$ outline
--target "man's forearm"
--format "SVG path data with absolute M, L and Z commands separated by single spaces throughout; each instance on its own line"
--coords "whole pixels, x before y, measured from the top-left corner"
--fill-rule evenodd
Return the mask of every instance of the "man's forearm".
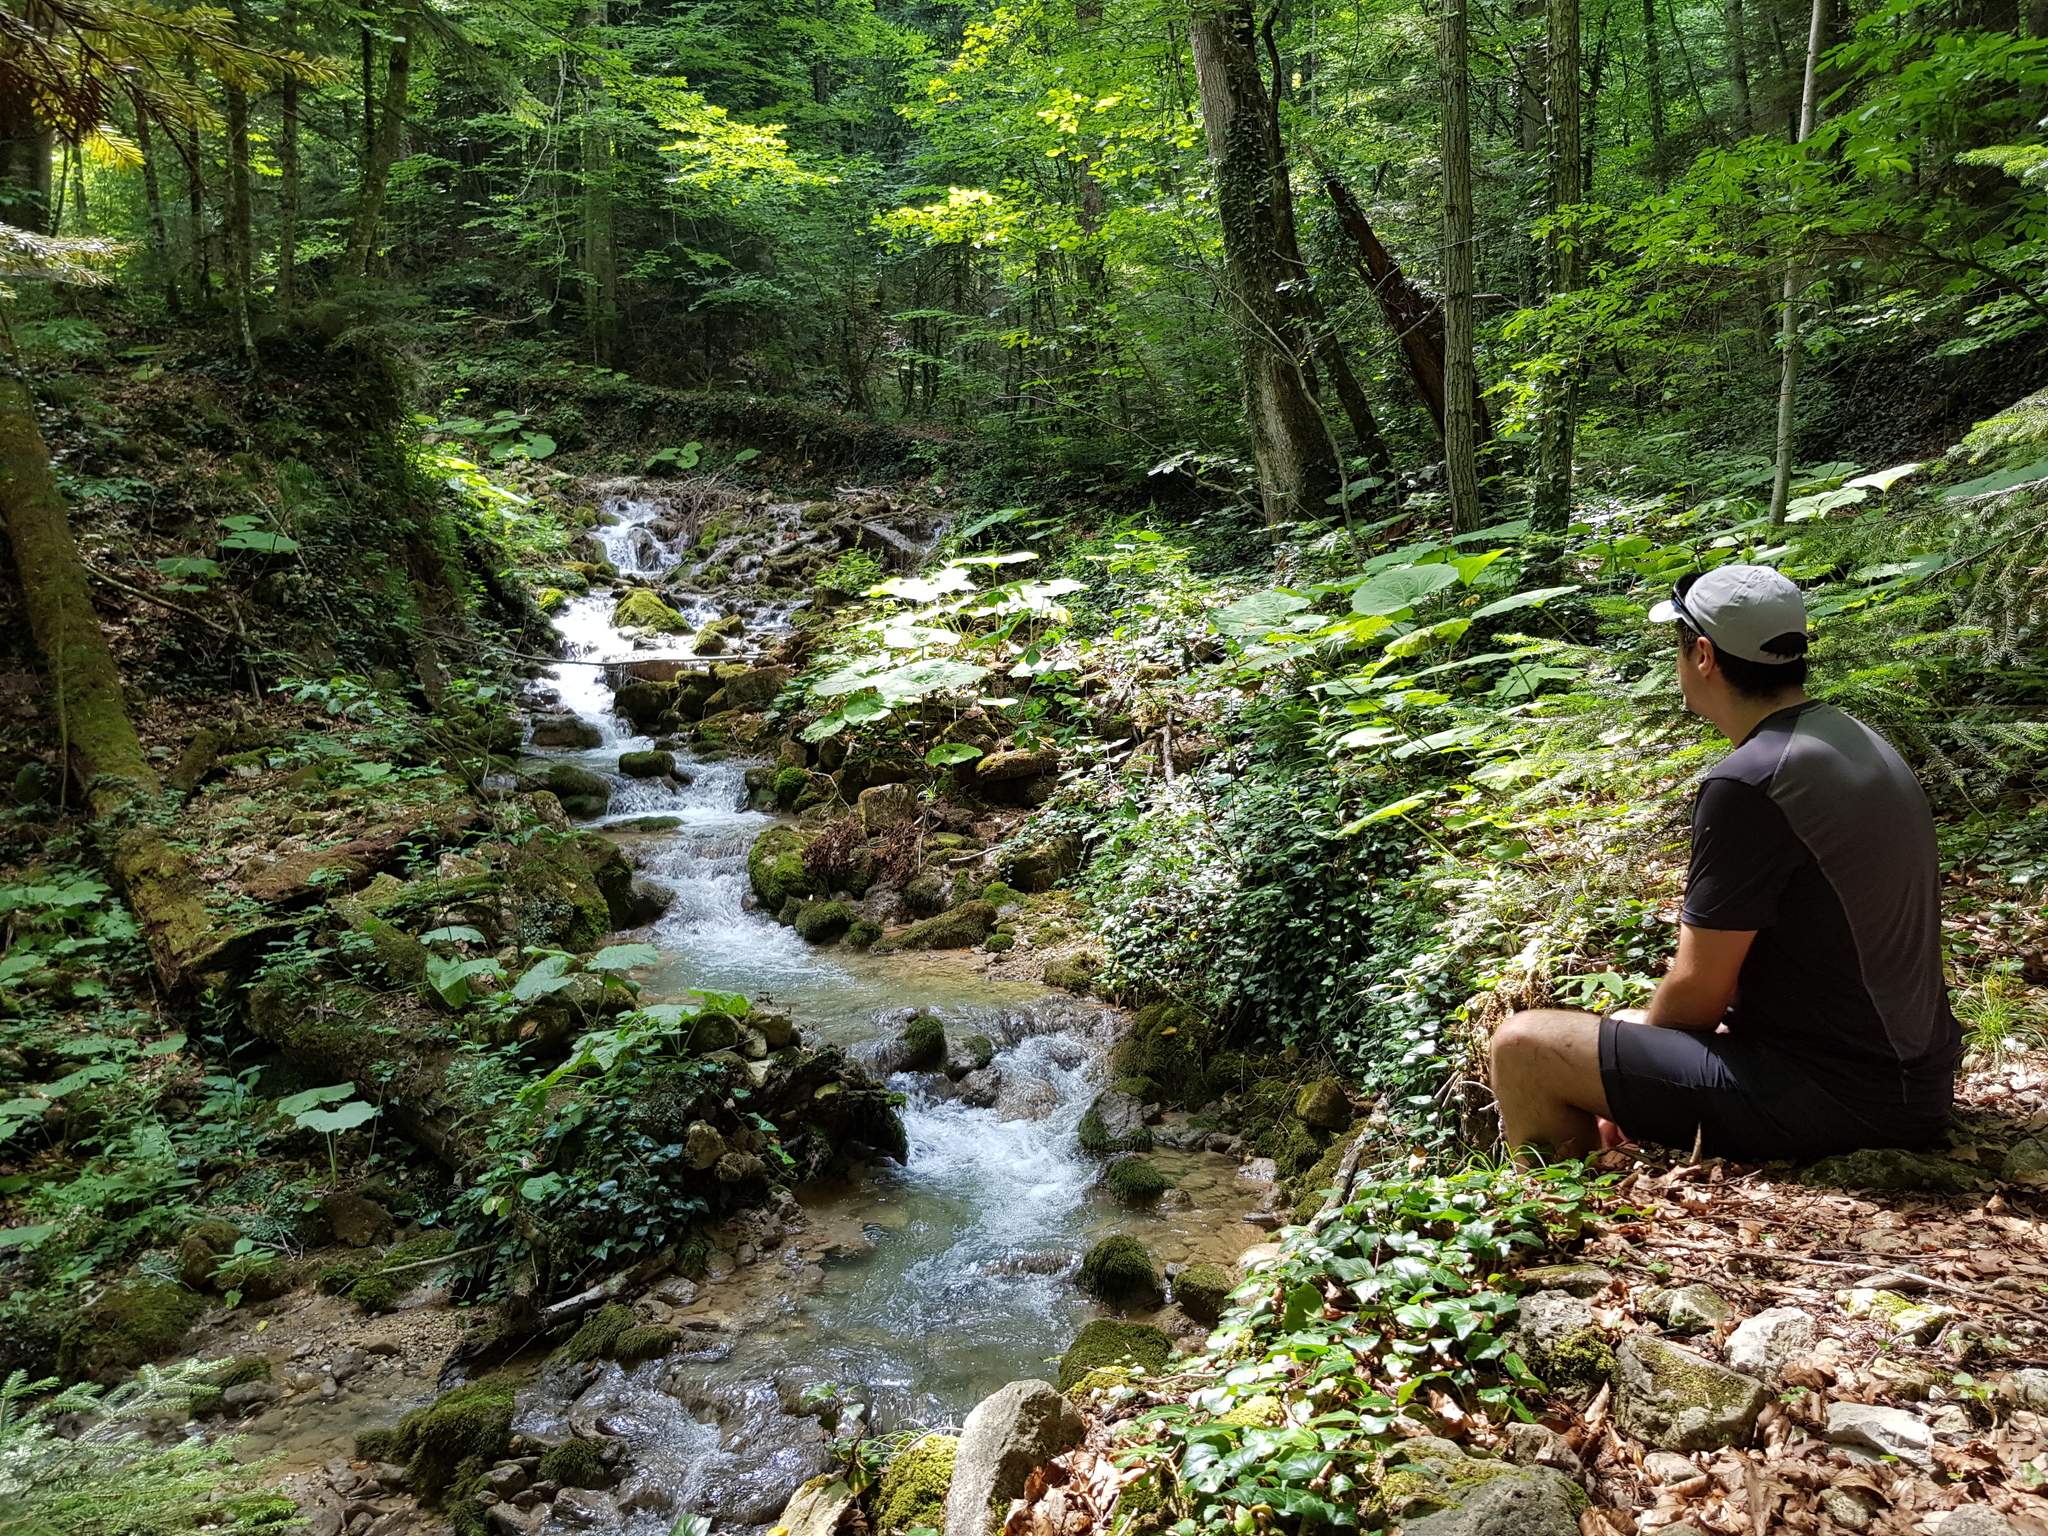
M 1655 1027 L 1692 1031 L 1711 1030 L 1719 1025 L 1728 1003 L 1723 990 L 1718 982 L 1673 970 L 1660 984 L 1645 1012 L 1644 1022 Z
M 1682 925 L 1677 953 L 1649 1005 L 1643 1022 L 1658 1027 L 1695 1031 L 1717 1028 L 1734 997 L 1741 966 L 1755 936 L 1754 932 L 1711 930 Z

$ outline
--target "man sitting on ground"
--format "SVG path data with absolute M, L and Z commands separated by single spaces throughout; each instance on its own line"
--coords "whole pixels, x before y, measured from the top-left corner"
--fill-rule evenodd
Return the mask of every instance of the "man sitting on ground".
M 1805 694 L 1807 629 L 1803 598 L 1788 578 L 1764 566 L 1730 565 L 1681 581 L 1649 617 L 1678 624 L 1678 681 L 1687 707 L 1716 725 L 1737 746 L 1703 781 L 1694 804 L 1691 859 L 1676 956 L 1646 1009 L 1604 1014 L 1538 1009 L 1511 1015 L 1491 1038 L 1492 1077 L 1507 1145 L 1557 1156 L 1580 1156 L 1619 1136 L 1743 1161 L 1808 1160 L 1861 1147 L 1926 1147 L 1946 1126 L 1961 1038 L 1941 972 L 1938 848 L 1925 794 L 1894 748 L 1864 723 Z

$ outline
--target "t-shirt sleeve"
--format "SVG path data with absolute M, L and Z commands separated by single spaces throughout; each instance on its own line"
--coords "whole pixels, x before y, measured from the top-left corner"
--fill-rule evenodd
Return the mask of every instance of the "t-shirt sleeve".
M 1782 810 L 1765 791 L 1739 780 L 1718 778 L 1705 781 L 1694 805 L 1691 860 L 1681 921 L 1692 927 L 1728 931 L 1757 931 L 1776 925 L 1779 899 L 1792 875 L 1808 857 L 1808 850 L 1795 834 Z

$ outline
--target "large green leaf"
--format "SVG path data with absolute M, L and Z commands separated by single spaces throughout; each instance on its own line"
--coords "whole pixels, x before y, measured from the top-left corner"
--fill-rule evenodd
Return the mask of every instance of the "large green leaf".
M 2021 467 L 1997 471 L 1950 488 L 1943 493 L 1944 500 L 1956 501 L 2009 489 L 2015 486 L 2048 477 L 2048 458 Z
M 1370 616 L 1392 616 L 1459 582 L 1459 571 L 1451 564 L 1394 568 L 1381 572 L 1353 590 L 1351 605 L 1353 613 Z
M 913 701 L 934 692 L 970 686 L 989 675 L 989 668 L 946 658 L 932 658 L 895 669 L 874 679 L 874 684 L 884 700 L 894 703 Z
M 643 943 L 629 943 L 609 946 L 597 952 L 586 964 L 586 971 L 621 971 L 657 963 L 661 954 L 655 946 Z
M 562 955 L 550 955 L 544 957 L 517 979 L 510 992 L 515 1001 L 524 1002 L 565 989 L 570 983 L 570 978 L 564 973 L 570 958 Z
M 355 1091 L 352 1084 L 345 1083 L 306 1090 L 279 1101 L 277 1107 L 280 1113 L 289 1116 L 294 1116 L 326 1104 L 349 1098 Z
M 312 1109 L 294 1117 L 294 1125 L 324 1134 L 334 1134 L 354 1128 L 377 1116 L 380 1110 L 365 1101 L 356 1100 L 332 1109 Z
M 1554 598 L 1578 590 L 1578 584 L 1570 584 L 1520 592 L 1485 605 L 1469 615 L 1474 620 L 1490 617 L 1525 607 L 1538 606 Z
M 1294 593 L 1278 590 L 1268 590 L 1252 594 L 1210 615 L 1211 622 L 1218 631 L 1233 638 L 1243 639 L 1269 633 L 1285 622 L 1289 617 L 1310 607 L 1312 600 Z

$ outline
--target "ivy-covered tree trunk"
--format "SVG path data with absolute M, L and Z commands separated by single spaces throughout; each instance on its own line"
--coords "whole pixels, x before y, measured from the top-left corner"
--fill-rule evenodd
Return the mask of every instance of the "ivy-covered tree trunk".
M 1243 378 L 1247 418 L 1267 522 L 1275 525 L 1326 514 L 1327 503 L 1341 488 L 1337 446 L 1306 381 L 1299 328 L 1281 289 L 1288 278 L 1275 202 L 1268 132 L 1270 107 L 1254 49 L 1253 11 L 1249 3 L 1226 2 L 1194 10 L 1189 28 L 1225 252 L 1225 290 Z
M 1469 34 L 1468 0 L 1444 0 L 1438 36 L 1441 101 L 1444 363 L 1444 438 L 1446 482 L 1453 526 L 1468 531 L 1480 527 L 1481 515 L 1477 462 L 1477 384 L 1474 354 L 1475 270 L 1473 247 L 1474 215 L 1471 158 Z
M 346 273 L 355 280 L 365 277 L 378 243 L 382 209 L 386 198 L 391 170 L 397 160 L 402 141 L 411 68 L 412 36 L 417 21 L 406 8 L 397 8 L 388 20 L 399 33 L 390 46 L 387 57 L 384 97 L 371 136 L 344 263 Z

